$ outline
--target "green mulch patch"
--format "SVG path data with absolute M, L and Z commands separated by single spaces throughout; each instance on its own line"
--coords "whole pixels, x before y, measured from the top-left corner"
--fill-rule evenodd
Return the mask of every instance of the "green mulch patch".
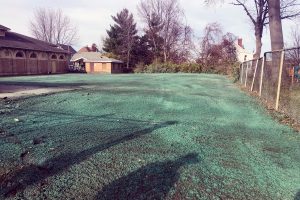
M 66 74 L 66 75 L 10 77 L 0 79 L 0 85 L 18 85 L 52 87 L 76 87 L 76 90 L 12 99 L 8 98 L 0 100 L 0 198 L 15 199 L 300 199 L 300 134 L 289 127 L 279 123 L 252 97 L 245 94 L 224 76 L 203 74 L 152 74 L 106 75 Z

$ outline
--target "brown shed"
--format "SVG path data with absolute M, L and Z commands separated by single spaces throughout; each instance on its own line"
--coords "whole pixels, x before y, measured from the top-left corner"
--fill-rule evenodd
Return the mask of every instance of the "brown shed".
M 18 33 L 12 32 L 7 27 L 0 25 L 0 76 L 17 75 L 41 74 L 62 73 L 66 73 L 68 69 L 69 57 L 69 53 L 58 46 L 53 44 L 32 38 Z
M 75 68 L 80 68 L 87 73 L 122 73 L 123 71 L 123 63 L 122 61 L 102 56 L 102 54 L 98 52 L 84 52 L 80 53 L 76 53 L 71 59 L 71 62 Z

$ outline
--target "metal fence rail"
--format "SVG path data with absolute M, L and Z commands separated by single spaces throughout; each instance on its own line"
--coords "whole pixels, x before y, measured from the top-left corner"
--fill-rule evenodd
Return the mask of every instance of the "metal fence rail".
M 295 48 L 287 49 L 263 53 L 265 55 L 261 58 L 244 62 L 240 66 L 240 82 L 242 86 L 246 88 L 251 92 L 257 93 L 261 100 L 278 111 L 283 112 L 296 120 L 300 123 L 300 53 L 300 46 Z

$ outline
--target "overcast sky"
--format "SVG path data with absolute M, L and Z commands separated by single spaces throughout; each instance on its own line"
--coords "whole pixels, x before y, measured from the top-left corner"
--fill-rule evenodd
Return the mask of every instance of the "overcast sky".
M 78 50 L 81 46 L 91 45 L 92 43 L 101 44 L 101 38 L 106 37 L 106 31 L 113 22 L 110 17 L 125 8 L 129 9 L 129 11 L 133 13 L 136 21 L 141 28 L 141 22 L 137 13 L 137 6 L 140 0 L 59 0 L 0 0 L 1 5 L 0 10 L 0 24 L 9 27 L 12 31 L 31 36 L 29 29 L 29 23 L 33 16 L 34 10 L 40 7 L 59 8 L 63 10 L 63 12 L 71 18 L 72 22 L 78 26 L 80 39 L 74 47 Z M 242 8 L 227 4 L 215 7 L 206 7 L 201 0 L 179 0 L 185 12 L 187 22 L 193 29 L 196 37 L 201 37 L 202 31 L 206 24 L 218 21 L 223 27 L 224 31 L 233 33 L 239 37 L 242 38 L 245 46 L 249 51 L 254 51 L 255 47 L 255 38 L 253 33 L 253 29 L 249 21 Z M 269 32 L 266 31 L 263 38 L 263 50 L 266 51 L 270 49 Z M 284 21 L 284 33 L 288 39 L 291 26 L 294 26 L 295 22 L 289 21 Z

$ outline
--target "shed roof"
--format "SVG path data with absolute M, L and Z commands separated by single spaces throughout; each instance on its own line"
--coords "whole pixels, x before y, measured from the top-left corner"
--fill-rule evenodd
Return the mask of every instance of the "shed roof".
M 74 54 L 72 58 L 71 57 L 71 62 L 73 62 L 77 61 L 81 59 L 83 59 L 84 62 L 96 62 L 113 63 L 124 63 L 121 61 L 116 59 L 110 58 L 104 56 L 103 57 L 101 53 L 97 52 L 80 52 L 82 53 L 78 53 Z
M 43 41 L 36 39 L 17 33 L 8 31 L 10 29 L 6 29 L 6 31 L 5 36 L 0 37 L 0 48 L 12 48 L 26 50 L 33 50 L 49 52 L 64 53 L 69 53 L 56 45 Z M 2 27 L 4 31 L 5 26 L 0 25 L 0 29 Z
M 10 29 L 0 24 L 0 30 L 2 30 L 6 31 L 10 30 Z

